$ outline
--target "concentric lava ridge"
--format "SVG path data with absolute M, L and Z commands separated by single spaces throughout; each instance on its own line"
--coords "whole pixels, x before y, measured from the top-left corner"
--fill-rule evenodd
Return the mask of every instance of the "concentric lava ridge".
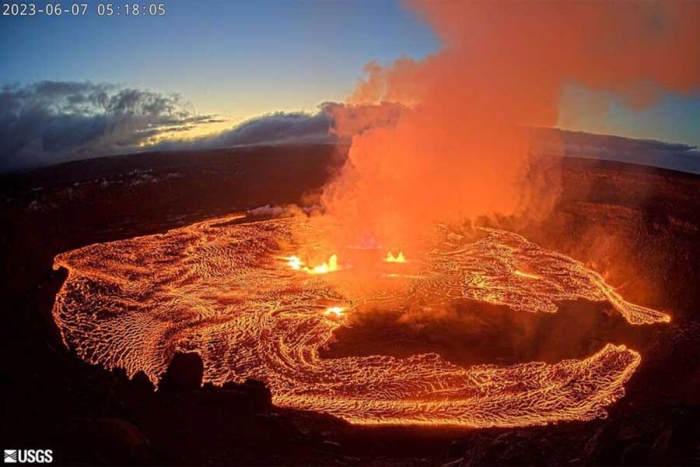
M 640 363 L 640 354 L 624 346 L 608 344 L 588 358 L 551 364 L 532 362 L 500 367 L 494 365 L 456 366 L 433 352 L 404 358 L 379 355 L 322 359 L 319 351 L 333 341 L 334 331 L 345 324 L 352 311 L 386 304 L 420 302 L 436 304 L 465 299 L 509 306 L 515 311 L 554 313 L 559 301 L 580 298 L 596 301 L 608 300 L 632 325 L 670 321 L 668 315 L 627 302 L 596 273 L 569 257 L 541 248 L 515 233 L 485 228 L 481 238 L 472 242 L 452 234 L 435 241 L 421 257 L 389 264 L 393 272 L 381 274 L 379 282 L 390 284 L 350 294 L 333 279 L 347 272 L 333 259 L 334 272 L 314 274 L 294 255 L 313 242 L 317 232 L 305 217 L 238 223 L 231 217 L 203 222 L 161 234 L 84 247 L 56 256 L 54 268 L 66 268 L 70 274 L 56 297 L 53 314 L 66 344 L 75 348 L 79 356 L 90 363 L 125 369 L 130 376 L 141 370 L 156 382 L 176 351 L 196 351 L 203 357 L 206 381 L 218 384 L 250 378 L 264 381 L 272 391 L 275 405 L 320 411 L 360 424 L 432 424 L 492 427 L 538 425 L 567 420 L 586 420 L 606 415 L 605 407 L 624 395 L 624 385 Z M 398 259 L 384 251 L 381 257 Z M 411 264 L 410 274 L 401 269 Z

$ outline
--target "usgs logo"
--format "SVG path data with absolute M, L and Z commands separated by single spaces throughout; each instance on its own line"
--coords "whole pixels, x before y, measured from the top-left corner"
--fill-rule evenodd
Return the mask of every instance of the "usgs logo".
M 52 450 L 15 449 L 16 450 L 4 450 L 4 463 L 49 463 L 53 462 L 53 454 Z

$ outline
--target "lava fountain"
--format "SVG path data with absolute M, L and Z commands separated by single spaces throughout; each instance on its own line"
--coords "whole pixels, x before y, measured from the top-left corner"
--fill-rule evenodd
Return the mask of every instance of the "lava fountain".
M 266 382 L 272 392 L 275 405 L 325 412 L 357 424 L 422 424 L 478 427 L 539 425 L 563 420 L 587 420 L 606 415 L 605 407 L 624 395 L 624 384 L 640 364 L 640 354 L 624 346 L 608 344 L 588 358 L 551 364 L 532 362 L 507 366 L 483 365 L 460 367 L 431 352 L 404 358 L 379 355 L 322 359 L 319 351 L 333 341 L 335 332 L 358 310 L 422 302 L 437 306 L 462 299 L 506 305 L 516 312 L 556 313 L 558 301 L 573 299 L 606 300 L 634 326 L 670 321 L 669 315 L 624 301 L 600 276 L 569 257 L 541 248 L 515 233 L 485 228 L 477 241 L 439 230 L 420 254 L 379 256 L 371 287 L 345 287 L 343 281 L 356 275 L 349 252 L 327 253 L 325 263 L 308 265 L 298 252 L 315 247 L 319 233 L 309 218 L 298 217 L 234 224 L 233 217 L 203 222 L 161 234 L 84 247 L 56 256 L 54 267 L 68 269 L 68 277 L 56 298 L 53 315 L 65 341 L 87 362 L 126 370 L 130 376 L 141 370 L 157 382 L 176 351 L 197 351 L 204 361 L 205 381 L 220 384 L 252 378 Z

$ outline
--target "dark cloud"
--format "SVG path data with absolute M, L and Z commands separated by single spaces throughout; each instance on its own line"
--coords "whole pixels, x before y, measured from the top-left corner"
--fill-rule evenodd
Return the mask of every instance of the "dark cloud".
M 181 149 L 207 149 L 262 144 L 293 144 L 314 143 L 319 144 L 349 142 L 351 137 L 373 127 L 394 125 L 403 107 L 398 104 L 388 103 L 364 105 L 349 105 L 331 102 L 320 104 L 316 113 L 292 112 L 293 113 L 278 112 L 256 117 L 218 134 L 205 136 L 188 141 L 166 140 L 159 143 L 155 148 L 164 150 Z
M 298 112 L 292 113 L 279 112 L 265 115 L 251 119 L 230 129 L 214 135 L 202 137 L 187 141 L 165 140 L 156 145 L 155 149 L 167 150 L 178 149 L 208 149 L 260 144 L 290 144 L 313 143 L 332 143 L 338 140 L 330 131 L 333 124 L 332 116 L 322 108 L 317 113 L 311 114 Z
M 209 115 L 197 115 L 188 103 L 178 95 L 164 94 L 156 92 L 88 82 L 45 81 L 25 86 L 5 86 L 0 89 L 0 170 L 5 171 L 58 163 L 66 161 L 132 151 L 162 134 L 172 133 L 217 120 Z

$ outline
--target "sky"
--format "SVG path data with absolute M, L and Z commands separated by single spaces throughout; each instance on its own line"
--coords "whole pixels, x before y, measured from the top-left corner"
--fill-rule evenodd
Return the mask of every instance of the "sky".
M 564 129 L 579 130 L 601 134 L 620 135 L 632 138 L 653 139 L 676 143 L 682 143 L 700 147 L 700 89 L 697 93 L 687 94 L 672 92 L 657 92 L 650 104 L 642 107 L 631 105 L 623 99 L 608 93 L 591 90 L 572 83 L 563 90 L 560 100 L 559 121 L 558 126 Z
M 439 49 L 440 43 L 429 28 L 397 2 L 388 0 L 312 1 L 261 0 L 257 1 L 180 0 L 165 2 L 167 14 L 163 17 L 100 17 L 94 14 L 78 18 L 2 18 L 0 30 L 0 83 L 23 83 L 47 79 L 121 83 L 133 87 L 180 93 L 188 99 L 199 113 L 215 113 L 239 120 L 274 111 L 313 111 L 323 101 L 343 101 L 354 87 L 366 62 L 375 59 L 385 63 L 404 55 L 420 58 Z
M 384 65 L 404 56 L 420 59 L 440 50 L 443 45 L 430 27 L 397 0 L 299 1 L 277 0 L 163 0 L 167 14 L 161 17 L 127 17 L 122 6 L 119 15 L 100 17 L 96 12 L 97 2 L 90 2 L 87 15 L 75 17 L 64 14 L 59 17 L 0 17 L 0 86 L 11 85 L 16 88 L 44 81 L 110 83 L 134 89 L 181 94 L 187 108 L 196 115 L 209 116 L 192 126 L 193 135 L 223 130 L 255 117 L 273 112 L 315 112 L 323 102 L 343 102 L 352 92 L 363 73 L 363 66 L 373 59 Z M 700 92 L 689 95 L 662 93 L 644 109 L 632 108 L 621 99 L 571 83 L 561 91 L 559 128 L 700 145 Z

